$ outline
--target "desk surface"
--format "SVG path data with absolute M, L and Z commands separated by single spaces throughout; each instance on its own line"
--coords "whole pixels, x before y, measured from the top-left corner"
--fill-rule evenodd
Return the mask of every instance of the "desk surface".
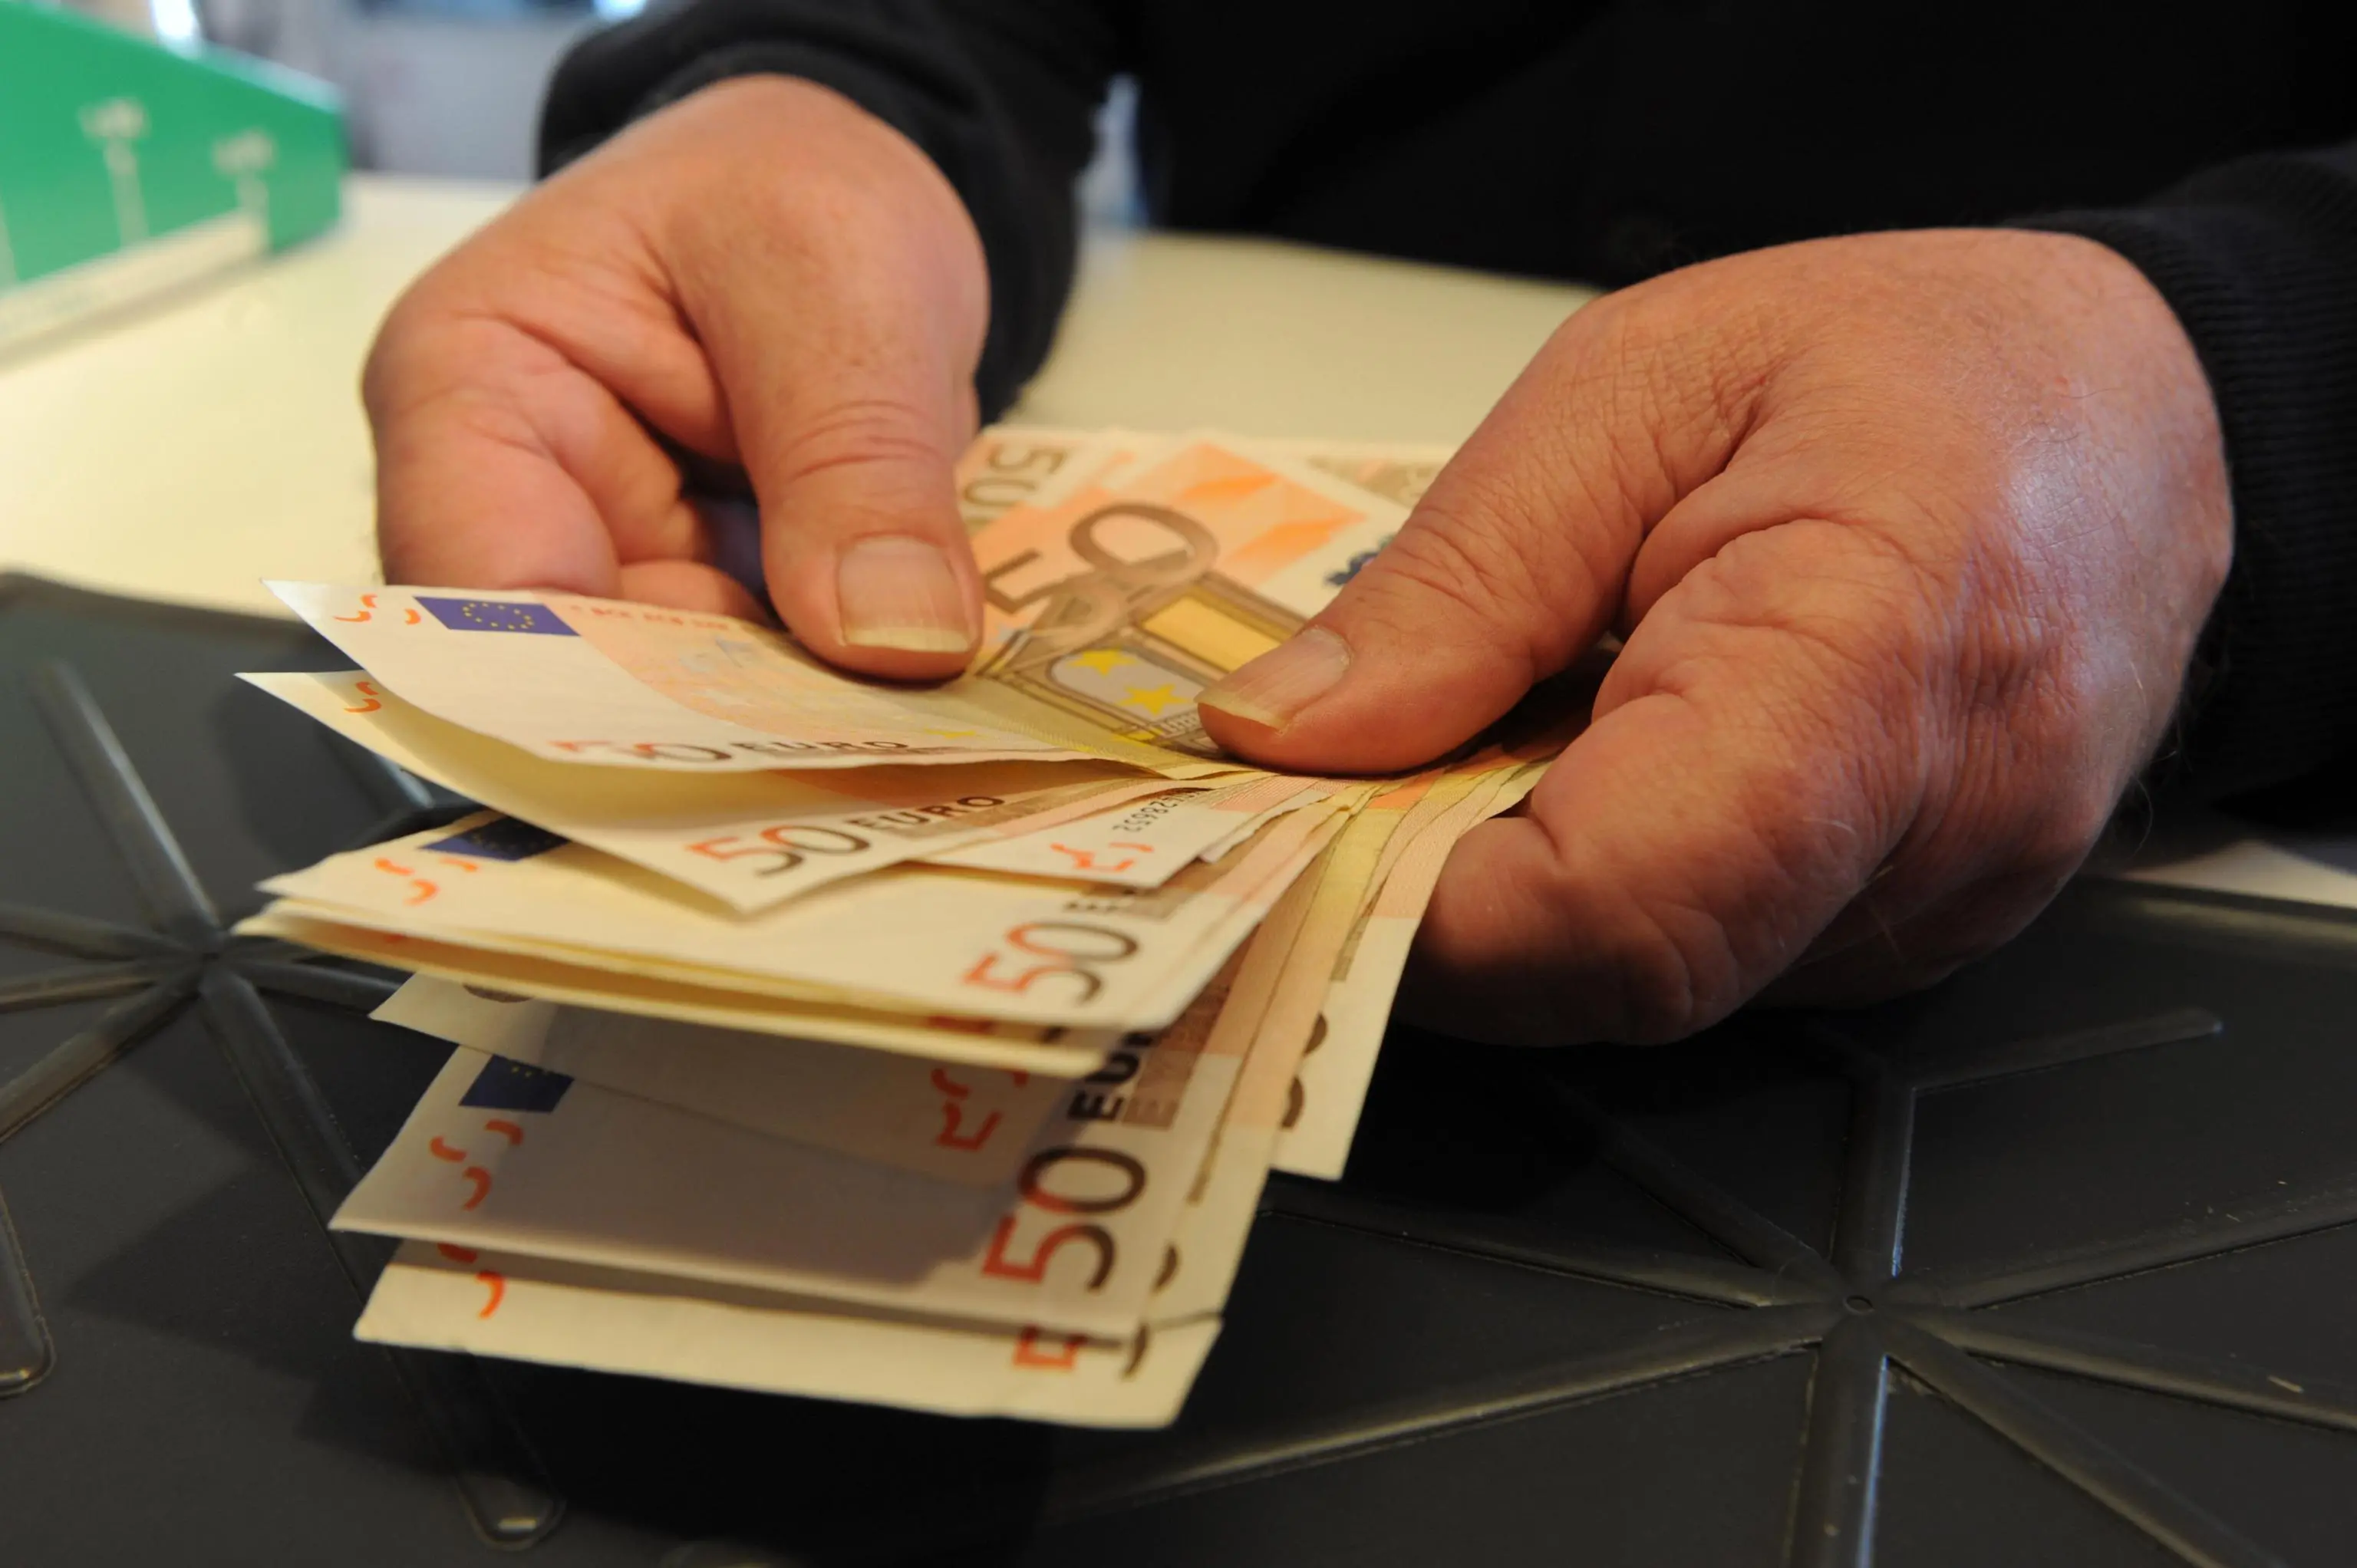
M 2357 925 L 2341 912 L 2083 883 L 2013 946 L 1931 993 L 1855 1015 L 1746 1015 L 1677 1050 L 1523 1051 L 1394 1033 L 1342 1184 L 1272 1181 L 1212 1358 L 1173 1430 L 1105 1434 L 936 1417 L 357 1344 L 350 1329 L 383 1249 L 318 1226 L 392 1135 L 446 1054 L 436 1041 L 363 1018 L 388 982 L 224 936 L 262 877 L 383 836 L 412 797 L 322 729 L 231 674 L 335 659 L 298 625 L 101 597 L 0 578 L 0 1560 L 14 1564 L 175 1563 L 366 1568 L 505 1563 L 530 1568 L 1099 1568 L 1611 1564 L 1618 1568 L 2341 1565 L 2357 1531 L 2356 1054 Z
M 118 593 L 264 614 L 283 614 L 261 577 L 348 581 L 374 576 L 371 456 L 355 386 L 376 322 L 406 283 L 507 202 L 507 188 L 358 176 L 350 182 L 347 222 L 322 242 L 0 365 L 0 565 Z M 1258 434 L 1436 441 L 1459 440 L 1585 291 L 1258 242 L 1121 231 L 1092 236 L 1066 329 L 1017 415 L 1049 423 L 1179 428 L 1214 424 Z

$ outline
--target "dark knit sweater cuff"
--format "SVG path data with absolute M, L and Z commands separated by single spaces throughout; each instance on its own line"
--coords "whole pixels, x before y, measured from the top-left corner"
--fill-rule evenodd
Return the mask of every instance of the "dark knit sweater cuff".
M 2144 209 L 2051 215 L 2025 226 L 2078 234 L 2111 247 L 2139 268 L 2169 303 L 2199 353 L 2219 408 L 2235 515 L 2235 563 L 2205 636 L 2189 700 L 2182 749 L 2172 768 L 2191 789 L 2210 799 L 2282 782 L 2357 752 L 2357 181 L 2322 161 L 2276 156 L 2211 171 Z

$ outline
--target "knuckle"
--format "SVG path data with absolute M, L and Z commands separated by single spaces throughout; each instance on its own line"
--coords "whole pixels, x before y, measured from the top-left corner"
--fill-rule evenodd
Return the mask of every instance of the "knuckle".
M 1969 956 L 1943 960 L 1900 956 L 1878 951 L 1851 950 L 1794 970 L 1770 988 L 1767 997 L 1772 1004 L 1812 1007 L 1858 1008 L 1878 1004 L 1935 985 L 1971 961 Z
M 1985 618 L 1961 675 L 1953 751 L 1960 789 L 1975 806 L 1962 814 L 1964 826 L 2022 871 L 2058 883 L 2081 863 L 2107 830 L 2134 763 L 2147 748 L 2140 691 L 2081 654 L 2074 633 L 2029 609 Z
M 1744 999 L 1723 934 L 1700 911 L 1617 899 L 1609 921 L 1580 918 L 1596 911 L 1582 899 L 1578 908 L 1562 911 L 1578 935 L 1577 947 L 1566 948 L 1558 936 L 1542 950 L 1509 954 L 1449 954 L 1455 967 L 1480 979 L 1481 993 L 1520 1020 L 1517 1035 L 1541 1044 L 1576 1038 L 1636 1045 L 1665 1044 L 1684 1037 L 1729 1014 Z
M 2078 769 L 2065 769 L 2044 790 L 2034 791 L 2019 809 L 2023 817 L 2012 858 L 2018 872 L 2058 887 L 2080 865 L 2101 840 L 2118 804 L 2118 790 L 2106 779 L 2099 782 Z
M 1598 491 L 1581 463 L 1566 457 L 1534 456 L 1526 450 L 1510 460 L 1453 463 L 1361 582 L 1362 613 L 1382 613 L 1422 622 L 1401 630 L 1507 640 L 1535 673 L 1559 669 L 1580 651 L 1593 621 L 1608 612 L 1619 596 L 1624 554 L 1610 526 L 1625 504 Z
M 1648 628 L 1641 627 L 1630 648 L 1649 656 L 1631 669 L 1631 680 L 1702 703 L 1745 744 L 1797 773 L 1879 779 L 1871 798 L 1903 801 L 1913 794 L 1936 747 L 1936 703 L 1951 631 L 1912 567 L 1891 552 L 1853 549 L 1839 525 L 1794 523 L 1735 540 L 1689 575 L 1654 613 L 1667 612 L 1664 641 L 1639 646 Z M 1807 548 L 1810 534 L 1831 548 Z
M 1591 972 L 1600 1022 L 1611 1037 L 1633 1044 L 1663 1043 L 1684 1037 L 1728 1015 L 1805 944 L 1804 911 L 1809 902 L 1809 851 L 1791 831 L 1761 831 L 1740 803 L 1723 819 L 1702 825 L 1692 841 L 1654 846 L 1673 855 L 1648 854 L 1641 863 L 1620 865 L 1608 879 L 1578 888 L 1566 887 L 1589 917 L 1557 920 L 1557 929 L 1577 935 L 1579 951 L 1570 962 Z
M 1429 506 L 1376 558 L 1381 569 L 1361 575 L 1351 608 L 1358 615 L 1377 619 L 1400 637 L 1512 648 L 1536 677 L 1563 641 L 1562 613 L 1537 586 L 1539 577 L 1506 530 L 1480 521 L 1466 521 L 1445 501 L 1439 509 Z
M 1615 1037 L 1631 1044 L 1663 1044 L 1682 1038 L 1732 1012 L 1743 998 L 1731 950 L 1720 925 L 1703 911 L 1683 908 L 1648 908 L 1639 904 L 1621 923 L 1605 953 Z
M 431 361 L 442 328 L 436 306 L 425 280 L 406 290 L 390 309 L 371 345 L 361 371 L 361 388 L 363 404 L 373 420 L 395 413 L 408 388 Z
M 1755 286 L 1728 287 L 1720 267 L 1706 265 L 1666 274 L 1597 301 L 1568 318 L 1548 351 L 1605 400 L 1603 406 L 1660 438 L 1711 432 L 1726 446 L 1749 422 L 1781 357 L 1781 307 L 1773 293 Z
M 953 455 L 938 414 L 909 399 L 873 395 L 837 401 L 794 423 L 780 438 L 771 471 L 777 482 L 791 486 L 832 471 L 849 470 L 890 475 L 918 467 L 941 469 L 944 483 Z

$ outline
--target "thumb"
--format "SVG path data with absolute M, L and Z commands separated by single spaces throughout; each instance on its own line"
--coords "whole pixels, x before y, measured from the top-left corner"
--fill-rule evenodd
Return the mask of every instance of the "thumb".
M 973 377 L 987 319 L 987 279 L 979 239 L 956 194 L 923 153 L 880 121 L 823 89 L 778 81 L 760 90 L 791 89 L 779 141 L 801 151 L 791 177 L 764 182 L 726 210 L 705 215 L 680 263 L 682 296 L 726 397 L 736 446 L 759 502 L 766 585 L 787 627 L 819 656 L 853 670 L 895 678 L 939 678 L 963 670 L 980 635 L 980 584 L 955 500 L 952 464 L 976 425 Z
M 1211 686 L 1197 700 L 1206 729 L 1225 748 L 1271 767 L 1317 772 L 1384 772 L 1427 762 L 1501 717 L 1534 683 L 1567 667 L 1613 622 L 1630 567 L 1647 529 L 1724 460 L 1726 421 L 1688 409 L 1711 390 L 1666 381 L 1616 296 L 1587 307 L 1562 327 L 1438 477 L 1395 538 L 1300 633 Z

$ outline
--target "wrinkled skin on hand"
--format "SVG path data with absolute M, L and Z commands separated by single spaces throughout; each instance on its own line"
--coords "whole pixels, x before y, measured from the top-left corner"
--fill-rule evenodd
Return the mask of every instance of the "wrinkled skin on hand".
M 1205 724 L 1233 750 L 1310 771 L 1396 769 L 1440 755 L 1614 628 L 1627 639 L 1583 735 L 1516 815 L 1477 828 L 1453 856 L 1426 921 L 1410 1002 L 1449 1029 L 1523 1041 L 1666 1040 L 1709 1024 L 1749 998 L 1857 1001 L 1929 982 L 2018 930 L 2080 863 L 2167 728 L 2194 640 L 2227 570 L 2232 528 L 2217 416 L 2190 344 L 2141 274 L 2092 242 L 2024 232 L 1954 231 L 1820 241 L 1693 267 L 1597 302 L 1565 325 L 1436 484 L 1399 538 L 1294 642 L 1213 689 Z M 824 88 L 768 77 L 720 83 L 647 119 L 534 191 L 423 278 L 387 319 L 363 382 L 379 450 L 380 541 L 393 581 L 563 589 L 756 615 L 760 607 L 724 573 L 666 445 L 747 470 L 760 503 L 764 567 L 776 608 L 808 646 L 853 670 L 908 678 L 953 673 L 978 625 L 979 587 L 955 510 L 950 466 L 974 430 L 973 377 L 989 308 L 981 244 L 955 194 L 917 147 Z
M 482 587 L 550 587 L 760 618 L 761 607 L 714 564 L 715 544 L 660 436 L 705 459 L 744 467 L 760 503 L 763 566 L 777 610 L 803 642 L 845 667 L 893 677 L 937 677 L 960 671 L 980 623 L 980 587 L 955 506 L 952 465 L 975 430 L 973 377 L 987 321 L 987 279 L 979 239 L 954 191 L 919 148 L 844 98 L 810 83 L 771 77 L 723 81 L 647 118 L 538 188 L 420 279 L 388 317 L 362 381 L 377 445 L 380 543 L 389 581 Z
M 1738 256 L 1672 274 L 1590 305 L 1562 327 L 1434 486 L 1397 540 L 1315 620 L 1314 657 L 1280 649 L 1209 693 L 1205 722 L 1223 745 L 1274 766 L 1383 770 L 1426 760 L 1474 732 L 1612 628 L 1627 639 L 1598 697 L 1595 722 L 1541 781 L 1524 812 L 1475 829 L 1452 857 L 1423 928 L 1410 1006 L 1449 1031 L 1512 1041 L 1668 1040 L 1710 1024 L 1756 994 L 1796 1002 L 1859 1002 L 1929 983 L 2020 930 L 2081 863 L 2167 732 L 2197 637 L 2229 568 L 2232 518 L 2216 410 L 2191 346 L 2163 300 L 2126 260 L 2083 239 L 2013 231 L 1925 231 L 1827 240 Z

